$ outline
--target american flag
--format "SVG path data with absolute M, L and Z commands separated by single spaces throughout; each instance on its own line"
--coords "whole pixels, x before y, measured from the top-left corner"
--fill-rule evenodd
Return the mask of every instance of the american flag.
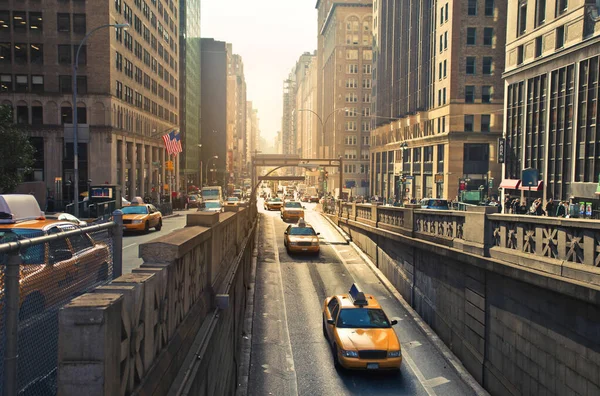
M 182 151 L 181 139 L 179 133 L 176 134 L 176 129 L 167 134 L 162 136 L 163 140 L 165 144 L 168 155 L 176 155 Z

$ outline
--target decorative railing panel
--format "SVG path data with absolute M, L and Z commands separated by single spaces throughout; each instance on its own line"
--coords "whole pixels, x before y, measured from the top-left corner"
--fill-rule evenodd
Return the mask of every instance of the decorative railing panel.
M 359 218 L 367 220 L 372 220 L 372 207 L 369 205 L 356 205 L 356 212 L 357 218 Z
M 414 231 L 438 238 L 453 240 L 451 239 L 463 239 L 465 223 L 465 219 L 464 214 L 456 214 L 455 212 L 445 211 L 427 211 L 423 210 L 414 212 Z
M 412 228 L 412 224 L 405 224 L 405 210 L 400 208 L 384 207 L 378 207 L 377 212 L 378 219 L 378 223 L 387 225 L 391 226 L 400 227 Z

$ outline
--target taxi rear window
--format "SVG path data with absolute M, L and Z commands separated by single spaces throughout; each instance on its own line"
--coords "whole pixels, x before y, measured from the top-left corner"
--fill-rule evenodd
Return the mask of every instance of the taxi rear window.
M 352 308 L 347 309 L 342 309 L 339 314 L 336 326 L 339 328 L 388 328 L 391 326 L 382 309 Z
M 298 202 L 288 202 L 284 204 L 285 209 L 286 208 L 302 208 L 301 204 Z
M 143 206 L 130 206 L 124 207 L 121 209 L 124 215 L 125 214 L 148 214 L 148 210 L 146 206 L 145 205 Z
M 315 230 L 309 227 L 292 227 L 289 232 L 290 235 L 299 235 L 308 236 L 315 235 Z
M 9 230 L 0 230 L 0 244 L 4 243 L 13 242 L 19 240 L 43 236 L 45 235 L 42 230 L 32 229 L 16 229 L 14 228 Z M 21 250 L 21 256 L 24 264 L 44 264 L 45 250 L 45 244 L 37 244 Z M 6 265 L 7 254 L 3 253 L 0 256 L 0 265 Z

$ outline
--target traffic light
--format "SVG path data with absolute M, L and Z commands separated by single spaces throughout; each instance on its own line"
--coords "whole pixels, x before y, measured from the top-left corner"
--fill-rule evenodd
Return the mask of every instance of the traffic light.
M 327 178 L 328 178 L 328 171 L 325 171 L 324 173 L 324 177 Z
M 166 161 L 165 164 L 165 169 L 168 171 L 173 171 L 174 169 L 174 165 L 173 161 Z

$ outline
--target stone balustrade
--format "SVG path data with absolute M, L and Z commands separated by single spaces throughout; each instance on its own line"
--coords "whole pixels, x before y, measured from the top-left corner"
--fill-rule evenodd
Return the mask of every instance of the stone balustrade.
M 131 394 L 162 395 L 168 392 L 199 330 L 207 320 L 217 320 L 215 301 L 216 291 L 230 290 L 224 285 L 237 270 L 240 257 L 248 257 L 248 249 L 252 249 L 253 243 L 247 243 L 253 236 L 255 210 L 239 208 L 234 212 L 215 214 L 195 213 L 188 215 L 186 227 L 140 245 L 140 256 L 144 261 L 142 266 L 83 296 L 76 298 L 61 310 L 59 317 L 59 343 L 58 394 L 63 395 L 87 394 L 102 395 L 127 395 Z M 246 298 L 242 295 L 234 300 L 243 302 Z M 244 287 L 238 289 L 243 295 Z

